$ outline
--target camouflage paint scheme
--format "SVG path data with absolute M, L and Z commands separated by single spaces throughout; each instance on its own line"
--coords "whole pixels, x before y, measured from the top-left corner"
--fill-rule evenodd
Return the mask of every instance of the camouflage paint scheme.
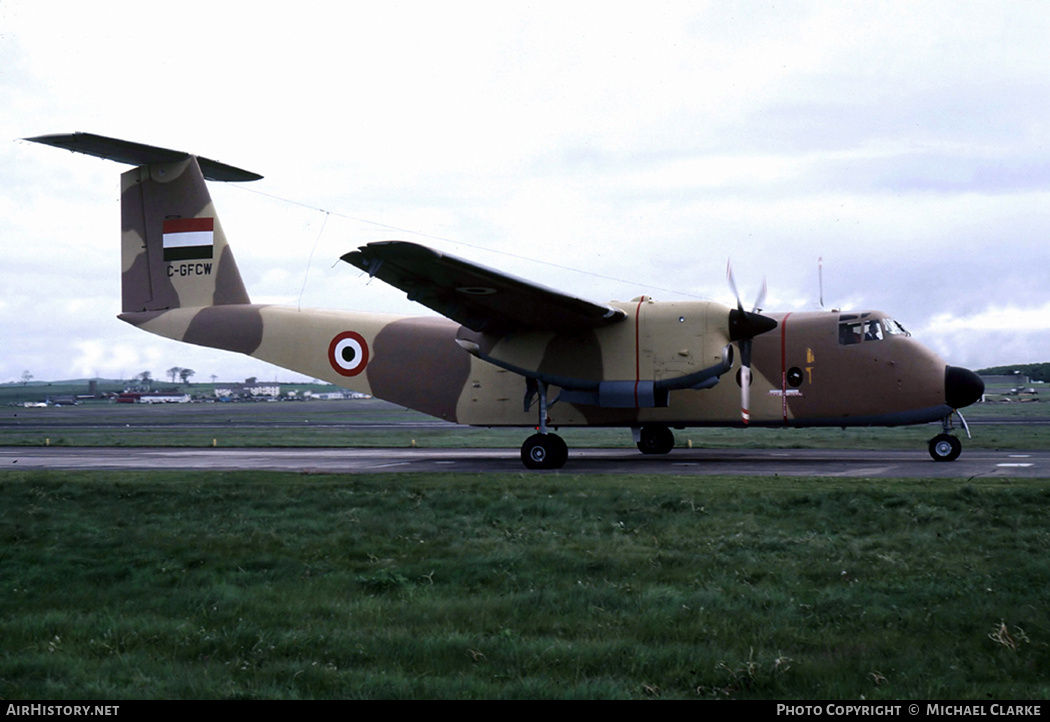
M 534 400 L 545 389 L 549 400 L 546 423 L 552 426 L 606 425 L 641 428 L 742 425 L 739 373 L 742 343 L 751 342 L 750 424 L 763 426 L 892 425 L 935 421 L 978 399 L 984 387 L 972 372 L 950 366 L 905 333 L 889 332 L 892 322 L 879 312 L 846 315 L 835 312 L 750 315 L 766 324 L 749 332 L 733 331 L 733 308 L 713 302 L 656 302 L 644 295 L 629 302 L 591 303 L 409 242 L 372 243 L 345 255 L 343 260 L 387 281 L 448 318 L 304 309 L 251 304 L 204 179 L 249 180 L 259 176 L 190 155 L 87 134 L 72 134 L 29 139 L 137 165 L 121 175 L 123 320 L 143 330 L 179 341 L 238 352 L 450 421 L 470 425 L 544 427 Z M 880 323 L 879 339 L 843 343 L 844 318 Z M 177 250 L 182 237 L 200 240 L 201 246 Z M 191 258 L 165 258 L 170 253 L 190 254 Z

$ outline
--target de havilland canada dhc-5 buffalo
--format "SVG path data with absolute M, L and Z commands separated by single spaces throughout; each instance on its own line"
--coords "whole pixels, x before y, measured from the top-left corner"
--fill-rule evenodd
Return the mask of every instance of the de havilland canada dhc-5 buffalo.
M 628 427 L 643 454 L 666 454 L 676 445 L 672 429 L 691 427 L 894 426 L 942 421 L 942 432 L 929 441 L 929 453 L 937 462 L 957 459 L 962 445 L 953 432 L 952 415 L 981 398 L 984 382 L 970 370 L 951 366 L 915 340 L 895 320 L 878 311 L 765 313 L 744 309 L 729 272 L 729 281 L 738 300 L 736 308 L 709 301 L 658 302 L 644 295 L 627 302 L 593 303 L 414 243 L 398 241 L 372 242 L 342 256 L 343 261 L 405 292 L 408 297 L 444 316 L 410 316 L 252 304 L 204 181 L 254 181 L 262 176 L 191 154 L 85 133 L 39 136 L 29 140 L 136 166 L 121 175 L 122 320 L 149 332 L 188 343 L 238 352 L 445 420 L 473 426 L 534 428 L 520 450 L 524 465 L 534 469 L 559 469 L 568 459 L 567 445 L 551 428 L 585 426 Z

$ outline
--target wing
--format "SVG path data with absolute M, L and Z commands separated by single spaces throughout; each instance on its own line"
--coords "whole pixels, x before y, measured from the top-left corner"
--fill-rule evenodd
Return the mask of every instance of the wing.
M 577 331 L 596 328 L 622 321 L 627 316 L 622 310 L 608 305 L 593 303 L 414 243 L 399 241 L 372 242 L 340 258 L 407 293 L 408 297 L 477 332 L 500 333 L 516 330 Z

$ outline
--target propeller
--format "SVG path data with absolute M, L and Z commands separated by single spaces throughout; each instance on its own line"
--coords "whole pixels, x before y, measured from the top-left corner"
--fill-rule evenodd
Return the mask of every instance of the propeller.
M 741 419 L 746 426 L 750 423 L 750 397 L 752 341 L 755 336 L 765 333 L 776 328 L 777 322 L 773 319 L 757 313 L 766 299 L 767 285 L 764 279 L 758 296 L 750 312 L 745 311 L 733 275 L 730 261 L 727 265 L 727 281 L 737 301 L 737 308 L 729 312 L 729 340 L 738 342 L 741 358 L 740 384 L 741 388 Z

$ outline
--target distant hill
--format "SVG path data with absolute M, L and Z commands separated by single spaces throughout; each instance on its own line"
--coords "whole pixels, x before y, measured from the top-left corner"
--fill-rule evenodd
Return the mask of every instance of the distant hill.
M 1007 375 L 1017 373 L 1028 376 L 1033 381 L 1037 381 L 1050 382 L 1050 362 L 1040 363 L 997 366 L 975 371 L 980 375 Z

